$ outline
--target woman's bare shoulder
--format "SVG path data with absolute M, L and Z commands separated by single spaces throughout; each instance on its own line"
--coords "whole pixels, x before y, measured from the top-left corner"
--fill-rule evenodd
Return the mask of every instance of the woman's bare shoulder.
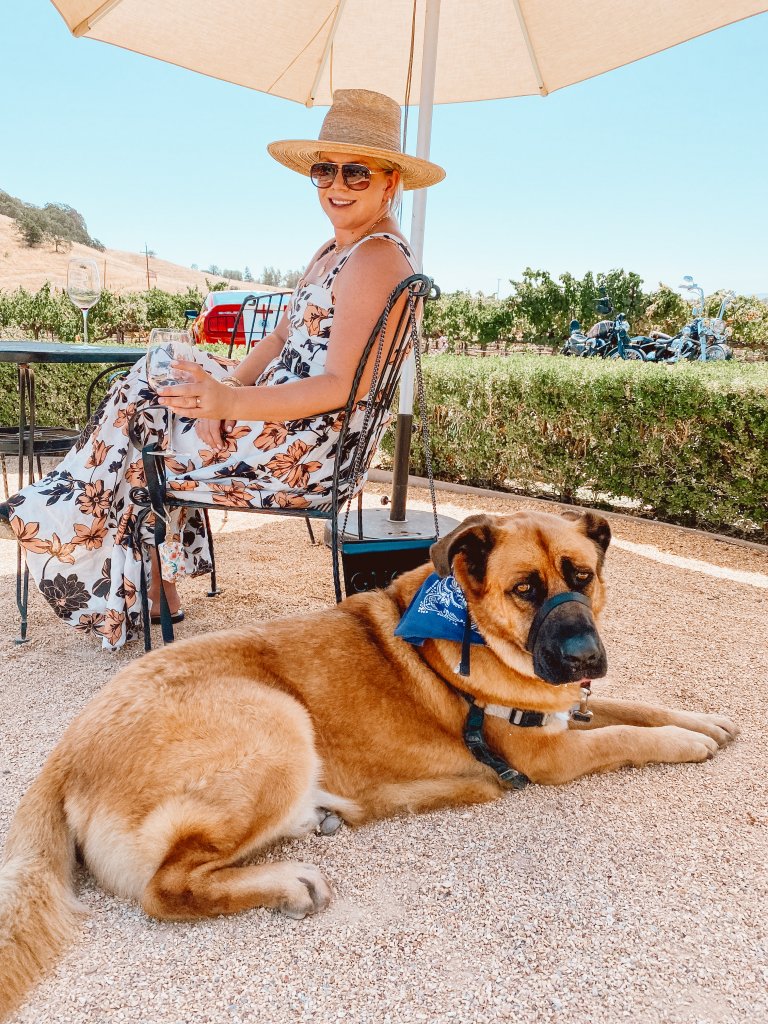
M 350 281 L 364 276 L 370 280 L 378 277 L 391 281 L 393 277 L 398 281 L 413 273 L 413 268 L 403 249 L 410 251 L 406 240 L 393 232 L 386 235 L 371 236 L 361 241 L 350 255 L 339 274 L 339 280 Z

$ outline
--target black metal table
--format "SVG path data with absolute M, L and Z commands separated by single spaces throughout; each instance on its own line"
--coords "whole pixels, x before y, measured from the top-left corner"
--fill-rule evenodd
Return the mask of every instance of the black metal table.
M 4 482 L 7 488 L 5 469 L 5 455 L 18 454 L 18 485 L 20 490 L 24 484 L 24 461 L 28 459 L 28 481 L 34 481 L 35 457 L 39 460 L 42 455 L 63 455 L 71 448 L 80 432 L 64 428 L 39 428 L 36 421 L 35 366 L 39 364 L 108 364 L 90 383 L 86 396 L 86 421 L 90 419 L 93 390 L 103 378 L 117 369 L 129 367 L 146 354 L 146 349 L 111 345 L 91 345 L 23 340 L 0 341 L 0 363 L 16 363 L 18 370 L 19 407 L 19 427 L 0 427 L 0 458 L 2 458 Z M 21 634 L 19 642 L 25 642 L 27 626 L 28 570 L 24 564 L 22 574 L 22 549 L 19 544 L 17 560 L 17 604 L 21 618 Z

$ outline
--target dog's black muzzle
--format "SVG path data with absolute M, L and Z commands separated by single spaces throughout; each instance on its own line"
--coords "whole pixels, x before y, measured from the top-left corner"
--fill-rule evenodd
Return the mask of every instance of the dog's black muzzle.
M 556 685 L 563 684 L 587 678 L 592 679 L 605 675 L 607 671 L 607 655 L 597 632 L 589 600 L 577 592 L 569 591 L 548 598 L 538 610 L 530 629 L 526 647 L 533 656 L 534 671 L 539 678 Z

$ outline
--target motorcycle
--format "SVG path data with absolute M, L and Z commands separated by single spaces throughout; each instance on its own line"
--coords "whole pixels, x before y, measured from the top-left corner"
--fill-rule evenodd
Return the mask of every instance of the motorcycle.
M 673 337 L 661 332 L 652 332 L 650 337 L 635 340 L 648 361 L 674 363 L 682 359 L 704 361 L 733 359 L 733 349 L 727 344 L 728 330 L 724 321 L 725 311 L 736 294 L 732 291 L 723 293 L 718 314 L 713 318 L 704 318 L 704 290 L 687 274 L 679 287 L 692 293 L 691 303 L 693 319 Z
M 636 360 L 645 360 L 645 354 L 629 336 L 630 326 L 623 313 L 618 313 L 613 320 L 606 319 L 596 322 L 585 335 L 578 320 L 572 320 L 569 327 L 569 336 L 561 350 L 561 354 L 585 357 L 599 356 L 605 358 L 616 358 Z M 595 305 L 596 312 L 609 315 L 613 313 L 612 302 L 603 289 L 602 293 Z

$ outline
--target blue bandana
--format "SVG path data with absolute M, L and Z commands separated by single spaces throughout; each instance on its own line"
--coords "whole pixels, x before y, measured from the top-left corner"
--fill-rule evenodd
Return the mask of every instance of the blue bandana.
M 426 639 L 443 639 L 463 643 L 467 614 L 467 604 L 461 588 L 453 576 L 441 577 L 436 573 L 432 573 L 418 590 L 395 630 L 393 634 L 416 646 L 421 646 Z M 472 622 L 469 638 L 470 644 L 485 645 L 483 637 Z

